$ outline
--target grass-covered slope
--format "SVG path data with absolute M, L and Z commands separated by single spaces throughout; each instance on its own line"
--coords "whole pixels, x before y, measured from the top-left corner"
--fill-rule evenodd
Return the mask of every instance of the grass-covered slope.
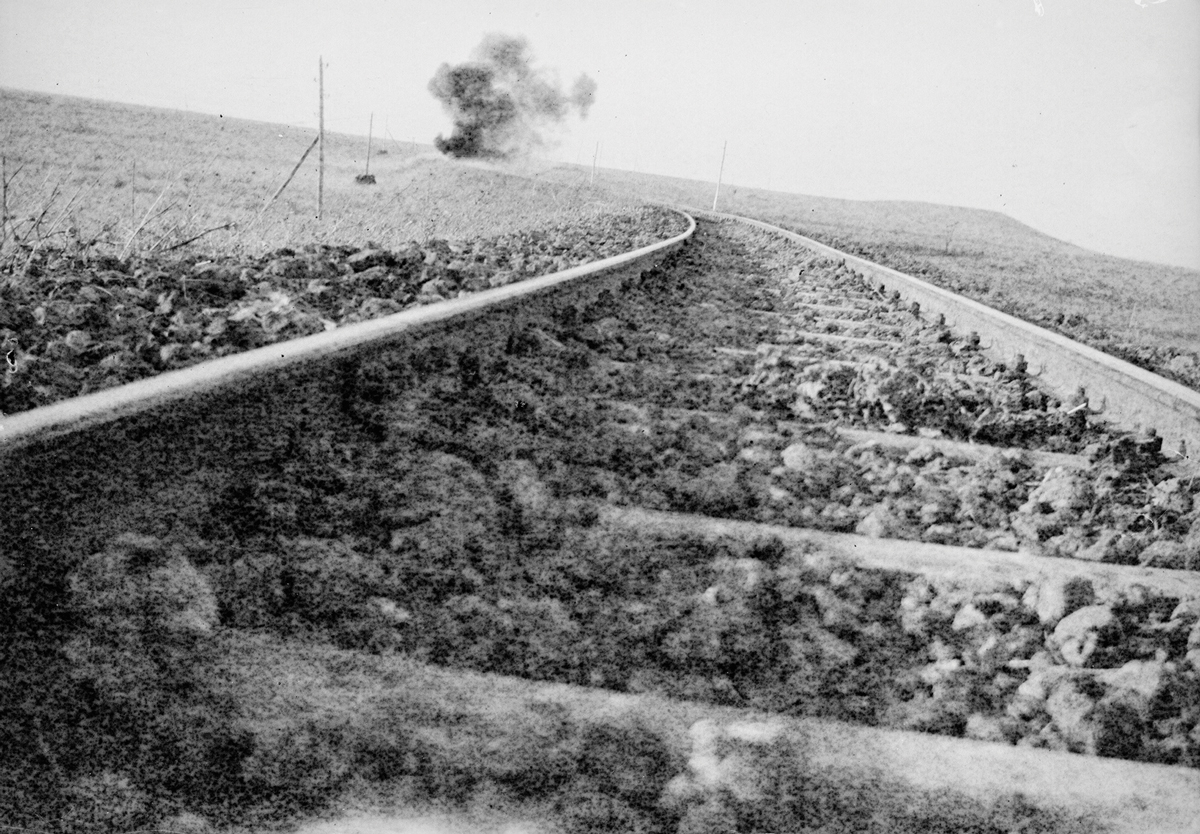
M 267 123 L 0 89 L 0 152 L 5 158 L 8 216 L 0 255 L 21 256 L 20 245 L 71 246 L 114 253 L 163 250 L 202 235 L 182 249 L 188 253 L 260 254 L 279 247 L 312 244 L 399 247 L 411 239 L 487 237 L 620 210 L 646 198 L 705 208 L 712 205 L 712 183 L 621 171 L 602 170 L 594 185 L 583 168 L 526 161 L 506 167 L 448 163 L 427 147 L 378 136 L 368 164 L 378 185 L 359 185 L 354 178 L 368 168 L 365 139 L 328 133 L 323 219 L 317 220 L 317 154 L 312 152 L 278 200 L 263 210 L 314 137 L 312 131 Z M 1099 254 L 1050 237 L 998 212 L 905 201 L 854 201 L 726 185 L 719 208 L 777 224 L 930 281 L 1109 352 L 1192 387 L 1200 386 L 1200 272 Z
M 279 198 L 263 211 L 317 134 L 314 130 L 202 114 L 0 89 L 0 153 L 5 159 L 8 216 L 0 254 L 21 256 L 24 246 L 77 247 L 107 255 L 162 251 L 203 233 L 184 252 L 257 255 L 284 246 L 327 244 L 398 248 L 412 239 L 489 237 L 627 209 L 634 201 L 602 190 L 534 181 L 512 169 L 449 163 L 428 148 L 380 136 L 374 140 L 369 166 L 377 184 L 364 186 L 355 181 L 367 168 L 367 139 L 326 133 L 323 217 L 318 221 L 318 153 L 313 149 Z

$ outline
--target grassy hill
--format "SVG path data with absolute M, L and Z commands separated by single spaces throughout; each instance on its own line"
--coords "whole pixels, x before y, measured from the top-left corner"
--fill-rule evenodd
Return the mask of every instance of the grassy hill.
M 633 201 L 605 190 L 542 182 L 513 171 L 450 163 L 428 147 L 375 139 L 369 165 L 378 185 L 360 185 L 354 180 L 367 169 L 367 139 L 332 133 L 326 134 L 323 220 L 317 221 L 318 196 L 317 152 L 314 148 L 278 199 L 267 206 L 315 137 L 315 131 L 281 125 L 83 99 L 0 89 L 0 153 L 5 157 L 7 222 L 0 253 L 12 251 L 14 233 L 27 242 L 43 241 L 47 245 L 79 245 L 105 252 L 162 250 L 202 234 L 186 251 L 257 254 L 279 247 L 315 243 L 361 245 L 371 241 L 392 249 L 412 239 L 485 237 L 626 208 Z
M 311 242 L 394 246 L 411 239 L 479 237 L 617 210 L 646 198 L 702 208 L 712 204 L 713 183 L 603 169 L 593 186 L 584 167 L 528 161 L 503 167 L 447 161 L 427 146 L 377 139 L 368 164 L 379 184 L 359 186 L 354 179 L 368 167 L 366 142 L 362 137 L 328 133 L 323 220 L 316 220 L 317 171 L 315 150 L 277 201 L 264 209 L 314 137 L 311 130 L 207 115 L 0 89 L 0 153 L 5 156 L 7 222 L 0 252 L 13 248 L 12 234 L 50 243 L 81 243 L 113 250 L 164 249 L 201 234 L 188 251 L 259 252 Z M 910 273 L 1091 344 L 1197 387 L 1200 381 L 1200 271 L 1102 255 L 1050 237 L 998 212 L 906 201 L 854 201 L 726 185 L 718 208 L 771 222 Z

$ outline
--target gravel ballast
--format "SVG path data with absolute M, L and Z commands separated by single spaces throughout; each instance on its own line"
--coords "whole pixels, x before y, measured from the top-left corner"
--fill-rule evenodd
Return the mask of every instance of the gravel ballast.
M 207 790 L 236 804 L 325 802 L 366 758 L 342 767 L 348 737 L 331 724 L 253 725 L 153 687 L 218 682 L 217 646 L 265 631 L 290 644 L 406 657 L 418 664 L 781 715 L 1196 768 L 1200 743 L 1198 590 L 1196 485 L 1166 463 L 1153 435 L 1106 426 L 1085 400 L 1046 393 L 1018 362 L 1008 368 L 984 357 L 977 343 L 880 294 L 843 266 L 745 228 L 702 222 L 692 243 L 644 275 L 611 278 L 610 290 L 543 292 L 500 315 L 468 318 L 205 398 L 45 442 L 30 458 L 11 457 L 32 484 L 9 527 L 18 546 L 4 587 L 23 634 L 27 677 L 67 670 L 44 683 L 67 711 L 96 699 L 124 716 L 123 657 L 157 671 L 135 679 L 174 710 L 154 742 L 233 758 Z M 704 763 L 736 741 L 697 727 L 689 761 L 668 767 L 674 797 L 638 798 L 630 819 L 649 830 L 696 830 L 732 814 L 742 828 L 783 802 L 729 803 L 729 784 L 707 780 Z M 807 543 L 771 530 L 955 552 L 962 568 L 926 575 L 919 566 L 867 567 L 830 545 Z M 542 787 L 588 819 L 625 819 L 621 787 L 595 785 L 582 796 L 552 779 Z M 119 765 L 70 783 L 157 790 L 152 768 L 128 780 Z M 1006 555 L 1065 566 L 1042 574 L 982 570 Z M 682 518 L 683 532 L 612 522 L 614 512 Z M 365 256 L 332 282 L 348 292 L 360 274 L 393 268 Z M 1154 586 L 1093 581 L 1098 573 L 1171 574 Z M 31 763 L 41 757 L 36 710 L 21 741 Z M 404 756 L 378 759 L 384 771 L 421 778 Z M 702 531 L 718 520 L 759 532 L 715 537 Z M 454 747 L 442 726 L 420 750 Z M 34 625 L 62 643 L 34 637 Z
M 1085 578 L 1061 584 L 1021 582 L 973 588 L 969 563 L 955 582 L 809 560 L 770 541 L 713 545 L 689 540 L 637 541 L 594 526 L 596 501 L 867 535 L 1180 568 L 1193 557 L 1194 485 L 1170 474 L 1149 439 L 1105 427 L 1074 404 L 1055 401 L 1020 371 L 991 364 L 971 343 L 865 292 L 853 275 L 754 231 L 703 224 L 695 245 L 667 266 L 585 306 L 525 314 L 491 334 L 421 340 L 406 354 L 363 364 L 349 413 L 353 428 L 311 437 L 207 507 L 194 558 L 213 582 L 230 626 L 314 628 L 345 647 L 400 649 L 451 666 L 984 739 L 1175 764 L 1197 765 L 1197 615 L 1194 601 L 1130 588 L 1098 597 Z M 793 294 L 860 294 L 868 333 L 891 327 L 906 334 L 863 357 L 845 343 L 804 345 L 794 333 L 813 326 L 772 320 Z M 1078 455 L 1083 471 L 1017 451 L 999 451 L 973 463 L 931 444 L 897 450 L 837 434 L 846 425 L 920 437 L 1024 443 L 1037 450 Z M 763 345 L 784 344 L 809 364 L 800 364 Z
M 251 259 L 154 254 L 118 257 L 43 248 L 6 262 L 6 272 L 0 272 L 0 347 L 7 359 L 0 385 L 0 414 L 15 413 L 233 353 L 305 335 L 565 269 L 642 247 L 682 232 L 687 226 L 678 213 L 649 207 L 632 214 L 603 216 L 588 225 L 568 224 L 471 241 L 417 240 L 398 250 L 369 244 L 360 248 L 319 245 L 277 251 Z

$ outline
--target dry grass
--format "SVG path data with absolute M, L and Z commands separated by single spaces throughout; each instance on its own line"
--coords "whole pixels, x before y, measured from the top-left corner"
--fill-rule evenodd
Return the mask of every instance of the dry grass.
M 313 151 L 280 197 L 266 206 L 315 136 L 313 132 L 286 126 L 0 89 L 0 150 L 8 173 L 6 251 L 14 251 L 13 232 L 27 244 L 87 246 L 108 253 L 171 249 L 200 234 L 188 251 L 254 254 L 311 243 L 361 244 L 370 241 L 392 248 L 412 239 L 485 237 L 628 209 L 635 201 L 587 186 L 585 178 L 550 183 L 529 177 L 529 166 L 502 168 L 450 162 L 423 146 L 376 140 L 369 166 L 377 185 L 359 185 L 354 178 L 366 169 L 366 138 L 327 133 L 323 217 L 317 220 L 317 153 Z
M 358 185 L 354 177 L 366 168 L 366 140 L 332 133 L 327 137 L 324 217 L 317 221 L 317 155 L 313 152 L 279 199 L 263 210 L 314 137 L 312 131 L 279 125 L 0 89 L 0 146 L 9 179 L 7 232 L 0 253 L 15 251 L 11 233 L 44 245 L 85 245 L 107 252 L 165 250 L 199 235 L 184 251 L 252 255 L 282 247 L 318 243 L 399 245 L 411 239 L 483 237 L 626 209 L 645 198 L 705 208 L 712 203 L 712 183 L 610 170 L 602 171 L 593 187 L 586 167 L 526 163 L 500 167 L 447 161 L 428 147 L 379 138 L 369 165 L 379 184 Z M 1113 342 L 1200 351 L 1200 273 L 1196 271 L 1105 256 L 1062 242 L 996 212 L 910 202 L 840 200 L 726 185 L 719 208 L 772 222 L 926 277 L 979 300 L 1034 320 L 1081 316 Z

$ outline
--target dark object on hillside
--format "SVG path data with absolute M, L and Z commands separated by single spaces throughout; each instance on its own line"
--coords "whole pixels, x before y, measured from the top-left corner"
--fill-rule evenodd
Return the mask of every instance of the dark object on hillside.
M 355 179 L 356 183 L 363 184 L 369 184 L 373 185 L 376 184 L 376 180 L 375 175 L 367 174 L 356 175 Z

